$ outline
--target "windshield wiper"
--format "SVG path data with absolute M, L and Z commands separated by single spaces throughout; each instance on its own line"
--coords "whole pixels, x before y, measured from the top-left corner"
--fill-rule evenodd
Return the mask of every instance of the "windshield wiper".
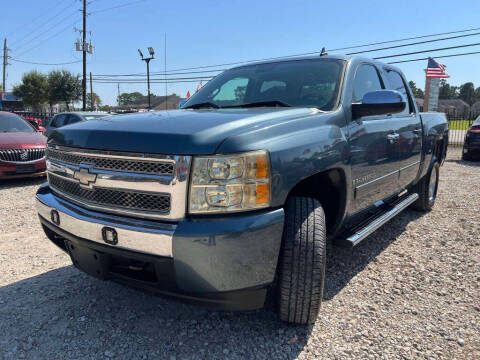
M 261 107 L 278 107 L 276 106 L 283 107 L 291 107 L 293 106 L 285 102 L 278 100 L 269 100 L 267 101 L 261 101 L 242 104 L 239 105 L 225 106 L 221 108 L 234 108 L 238 107 L 242 108 Z
M 213 103 L 209 102 L 202 102 L 204 103 L 199 103 L 190 105 L 184 108 L 185 109 L 191 109 L 208 108 L 213 108 L 217 109 L 220 108 L 219 106 Z

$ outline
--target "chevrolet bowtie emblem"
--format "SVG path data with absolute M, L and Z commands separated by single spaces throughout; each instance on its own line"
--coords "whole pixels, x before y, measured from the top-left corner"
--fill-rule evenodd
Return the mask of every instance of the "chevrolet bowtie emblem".
M 87 168 L 81 167 L 80 169 L 74 172 L 73 178 L 77 180 L 78 180 L 82 187 L 86 187 L 91 189 L 93 184 L 95 183 L 97 176 L 96 174 L 90 173 L 89 168 Z

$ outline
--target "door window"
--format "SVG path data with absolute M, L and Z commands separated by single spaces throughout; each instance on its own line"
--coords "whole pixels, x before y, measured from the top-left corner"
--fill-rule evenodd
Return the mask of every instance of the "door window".
M 357 70 L 355 75 L 353 97 L 353 102 L 357 103 L 362 101 L 363 98 L 366 93 L 383 89 L 383 86 L 376 69 L 374 66 L 365 64 L 360 66 Z
M 70 114 L 68 117 L 67 121 L 66 119 L 65 125 L 73 124 L 78 122 L 82 120 L 81 119 L 80 117 L 76 115 Z
M 406 102 L 406 108 L 400 113 L 398 114 L 408 114 L 411 112 L 410 108 L 408 92 L 407 92 L 405 84 L 402 78 L 398 72 L 391 70 L 387 70 L 387 77 L 389 84 L 389 89 L 398 91 L 402 96 L 403 97 L 405 102 Z
M 65 125 L 65 121 L 67 117 L 67 115 L 65 114 L 60 114 L 56 116 L 55 117 L 52 121 L 51 126 L 57 128 L 62 126 Z

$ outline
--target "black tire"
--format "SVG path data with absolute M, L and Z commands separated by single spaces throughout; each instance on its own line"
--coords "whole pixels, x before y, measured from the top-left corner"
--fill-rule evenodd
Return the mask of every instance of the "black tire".
M 412 192 L 417 192 L 420 198 L 412 205 L 414 209 L 421 211 L 430 211 L 434 206 L 437 194 L 439 177 L 440 173 L 440 164 L 436 161 L 433 165 L 431 169 L 417 184 L 414 188 Z M 432 187 L 429 186 L 432 185 Z
M 315 323 L 323 297 L 326 256 L 326 232 L 325 215 L 321 204 L 315 199 L 303 197 L 293 197 L 288 200 L 286 207 L 286 213 L 281 256 L 279 262 L 279 269 L 277 289 L 277 300 L 279 316 L 284 321 L 296 324 L 311 324 Z
M 464 147 L 462 151 L 462 160 L 467 161 L 473 160 L 472 159 L 472 157 L 470 152 Z

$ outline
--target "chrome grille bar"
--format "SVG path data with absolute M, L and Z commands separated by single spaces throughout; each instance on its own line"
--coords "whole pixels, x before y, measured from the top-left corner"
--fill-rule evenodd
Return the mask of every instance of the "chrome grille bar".
M 188 176 L 190 170 L 191 156 L 159 155 L 102 151 L 53 146 L 49 146 L 47 153 L 47 162 L 48 178 L 51 189 L 58 196 L 77 205 L 94 210 L 137 217 L 173 220 L 179 220 L 185 216 L 186 207 Z
M 32 148 L 28 149 L 0 149 L 0 160 L 3 161 L 13 163 L 20 163 L 36 161 L 43 159 L 45 156 L 45 148 Z

